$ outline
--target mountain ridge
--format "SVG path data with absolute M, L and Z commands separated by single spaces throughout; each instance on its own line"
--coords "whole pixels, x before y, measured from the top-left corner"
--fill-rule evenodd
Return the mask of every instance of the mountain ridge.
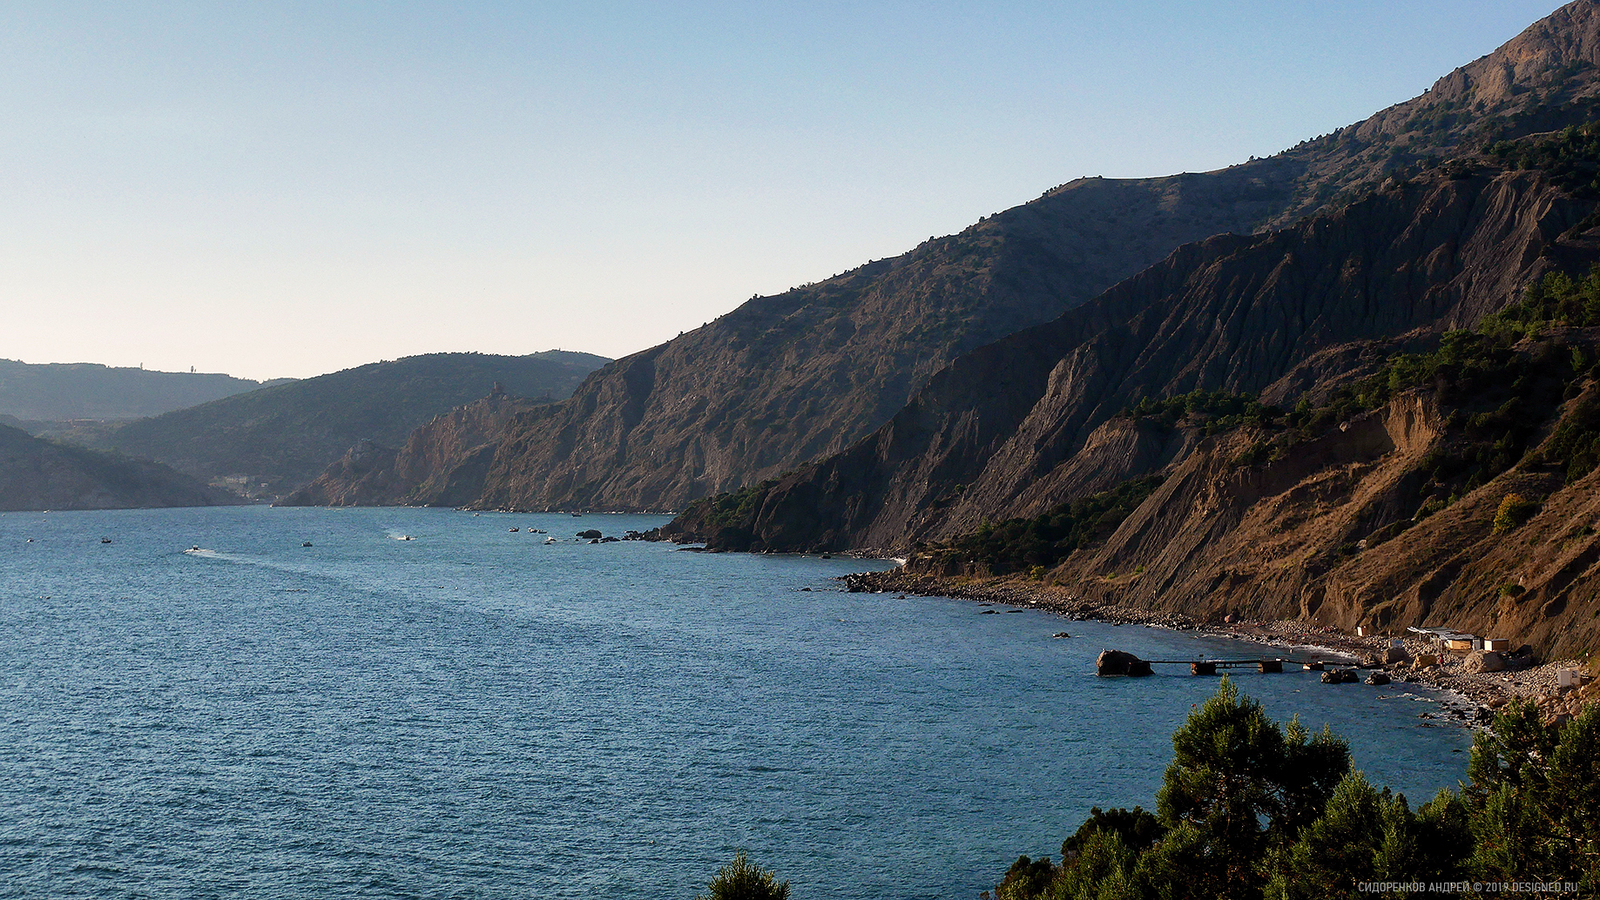
M 0 360 L 0 414 L 19 420 L 42 423 L 75 420 L 124 420 L 151 416 L 292 380 L 287 379 L 265 382 L 212 373 L 175 373 L 88 363 L 58 363 L 32 364 L 14 360 Z
M 1077 179 L 1044 192 L 1038 200 L 986 217 L 958 234 L 929 240 L 908 252 L 778 296 L 754 299 L 698 330 L 625 358 L 598 372 L 566 402 L 520 415 L 507 426 L 473 506 L 524 509 L 675 510 L 700 497 L 777 477 L 813 459 L 843 450 L 887 421 L 949 362 L 993 340 L 1051 319 L 1165 258 L 1179 246 L 1226 233 L 1259 233 L 1281 228 L 1467 148 L 1584 120 L 1587 111 L 1600 111 L 1600 74 L 1595 57 L 1600 15 L 1593 0 L 1578 0 L 1487 55 L 1441 78 L 1427 93 L 1273 156 L 1210 172 L 1141 179 Z

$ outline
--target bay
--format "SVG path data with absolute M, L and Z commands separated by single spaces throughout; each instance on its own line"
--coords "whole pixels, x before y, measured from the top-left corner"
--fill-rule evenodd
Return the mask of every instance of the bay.
M 842 593 L 838 575 L 892 563 L 809 556 L 700 554 L 644 542 L 589 544 L 575 533 L 593 527 L 611 536 L 663 523 L 663 517 L 531 515 L 416 509 L 242 509 L 0 514 L 0 897 L 693 897 L 738 848 L 791 881 L 800 898 L 972 898 L 994 883 L 1017 854 L 1052 855 L 1093 806 L 1152 804 L 1177 728 L 1217 682 L 1173 673 L 1142 679 L 1096 679 L 1092 659 L 1105 646 L 1153 657 L 1257 653 L 1234 642 L 1155 629 L 1066 621 L 1048 614 L 945 599 Z M 1435 699 L 1400 686 L 1327 688 L 1307 674 L 1238 677 L 1273 716 L 1331 728 L 1350 740 L 1358 767 L 1418 802 L 1463 777 L 1469 732 L 1418 717 Z

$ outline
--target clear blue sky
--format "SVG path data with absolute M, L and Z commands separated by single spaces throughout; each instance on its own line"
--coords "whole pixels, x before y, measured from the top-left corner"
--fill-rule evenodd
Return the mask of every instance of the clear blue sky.
M 0 357 L 227 372 L 248 377 L 308 376 L 380 359 L 449 349 L 518 354 L 557 347 L 621 356 L 690 330 L 744 301 L 899 253 L 1081 175 L 1142 176 L 1211 169 L 1281 150 L 1420 93 L 1450 70 L 1490 51 L 1557 6 L 1550 0 L 1331 2 L 501 3 L 21 3 L 0 4 L 0 310 Z

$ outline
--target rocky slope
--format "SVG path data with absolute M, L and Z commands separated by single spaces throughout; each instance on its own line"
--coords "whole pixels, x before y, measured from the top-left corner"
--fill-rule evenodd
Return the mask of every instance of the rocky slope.
M 1213 172 L 1147 179 L 1080 179 L 897 257 L 773 297 L 757 298 L 701 329 L 620 361 L 587 382 L 569 402 L 519 416 L 496 451 L 476 505 L 522 508 L 676 509 L 699 497 L 776 476 L 817 457 L 842 450 L 883 423 L 950 360 L 996 338 L 1052 318 L 1159 260 L 1181 245 L 1226 232 L 1247 233 L 1281 227 L 1379 184 L 1392 173 L 1473 146 L 1584 120 L 1600 105 L 1600 68 L 1596 67 L 1600 16 L 1592 0 L 1567 6 L 1495 52 L 1442 78 L 1427 94 L 1273 157 Z
M 1481 162 L 1390 185 L 1338 210 L 1267 235 L 1218 237 L 1191 246 L 1053 322 L 1018 333 L 957 360 L 879 431 L 843 452 L 764 487 L 743 501 L 749 513 L 742 521 L 721 521 L 709 503 L 674 524 L 679 533 L 733 548 L 834 549 L 870 547 L 896 550 L 969 531 L 983 520 L 1027 516 L 1172 461 L 1184 448 L 1156 443 L 1112 418 L 1144 397 L 1167 397 L 1203 388 L 1295 400 L 1294 386 L 1360 360 L 1352 342 L 1466 325 L 1519 298 L 1524 286 L 1553 267 L 1571 271 L 1596 258 L 1597 235 L 1586 220 L 1596 205 L 1558 186 L 1540 172 L 1501 169 Z
M 163 465 L 58 444 L 32 436 L 16 428 L 0 425 L 0 510 L 74 510 L 226 505 L 243 501 L 230 493 L 206 486 Z
M 231 477 L 254 496 L 277 497 L 311 481 L 362 439 L 393 447 L 401 444 L 412 430 L 456 406 L 487 395 L 498 382 L 511 395 L 552 401 L 566 397 L 588 374 L 608 361 L 601 357 L 561 350 L 518 357 L 468 353 L 433 354 L 377 363 L 242 394 L 124 425 L 100 439 L 96 446 L 154 459 L 205 480 Z
M 1600 507 L 1596 500 L 1600 469 L 1568 482 L 1544 455 L 1559 426 L 1600 395 L 1600 385 L 1588 377 L 1524 461 L 1435 511 L 1420 505 L 1432 470 L 1458 440 L 1430 391 L 1411 391 L 1274 460 L 1244 465 L 1240 459 L 1261 435 L 1253 430 L 1194 440 L 1196 450 L 1173 465 L 1162 485 L 1102 542 L 1079 551 L 1027 582 L 1066 589 L 1075 604 L 1115 617 L 1117 608 L 1168 613 L 1203 622 L 1297 619 L 1342 630 L 1401 634 L 1408 625 L 1439 625 L 1528 645 L 1547 658 L 1576 657 L 1600 645 Z M 924 591 L 975 577 L 980 585 L 996 573 L 961 562 L 946 551 L 915 553 L 904 576 L 890 576 L 875 587 L 903 589 L 916 582 Z M 1541 500 L 1527 520 L 1497 529 L 1498 511 L 1512 494 Z M 1584 340 L 1592 351 L 1600 332 Z

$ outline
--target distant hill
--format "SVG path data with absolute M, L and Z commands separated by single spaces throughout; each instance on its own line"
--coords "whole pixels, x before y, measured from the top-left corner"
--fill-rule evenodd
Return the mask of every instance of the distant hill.
M 158 460 L 204 480 L 230 479 L 252 497 L 276 497 L 312 480 L 360 440 L 397 447 L 413 429 L 458 405 L 489 395 L 497 382 L 509 396 L 552 401 L 567 398 L 590 372 L 609 361 L 583 352 L 549 351 L 517 357 L 469 353 L 440 353 L 381 362 L 232 396 L 127 424 L 95 440 L 95 446 Z
M 0 424 L 0 510 L 73 510 L 226 505 L 241 502 L 234 494 L 207 486 L 164 465 L 143 460 L 130 459 L 36 438 L 16 428 Z
M 41 422 L 58 422 L 77 419 L 128 420 L 152 416 L 253 390 L 283 381 L 261 382 L 221 374 L 157 372 L 134 368 L 115 368 L 93 363 L 33 364 L 12 360 L 0 360 L 0 415 Z

